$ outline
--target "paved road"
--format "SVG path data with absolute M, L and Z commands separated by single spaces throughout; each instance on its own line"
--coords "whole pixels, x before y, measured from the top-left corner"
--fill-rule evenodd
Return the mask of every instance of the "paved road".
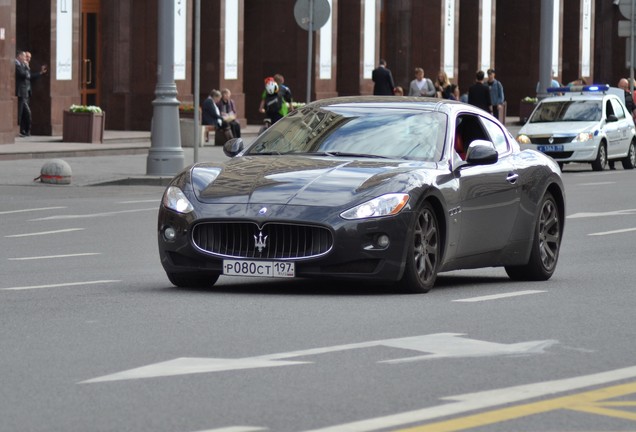
M 31 182 L 30 161 L 18 168 L 1 161 L 0 208 L 0 431 L 287 431 L 456 430 L 611 431 L 635 429 L 636 362 L 633 245 L 636 240 L 636 171 L 591 172 L 588 166 L 565 167 L 568 207 L 564 244 L 558 270 L 548 283 L 515 283 L 500 268 L 442 274 L 435 289 L 426 295 L 397 295 L 389 289 L 357 283 L 325 283 L 303 280 L 275 281 L 221 277 L 214 290 L 177 289 L 170 285 L 159 264 L 155 236 L 156 213 L 163 188 L 156 186 L 80 186 L 83 179 L 117 176 L 123 165 L 113 168 L 108 158 L 76 158 L 70 162 L 78 174 L 76 185 L 54 186 Z M 132 156 L 121 164 L 144 167 L 145 157 Z M 10 182 L 4 174 L 15 169 Z

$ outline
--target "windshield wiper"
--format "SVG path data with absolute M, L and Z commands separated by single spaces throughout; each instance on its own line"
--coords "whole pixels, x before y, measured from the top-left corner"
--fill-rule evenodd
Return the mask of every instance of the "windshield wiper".
M 354 153 L 335 151 L 323 151 L 325 152 L 320 152 L 306 153 L 312 155 L 322 155 L 336 157 L 360 157 L 373 158 L 392 159 L 386 156 L 370 154 L 360 153 Z

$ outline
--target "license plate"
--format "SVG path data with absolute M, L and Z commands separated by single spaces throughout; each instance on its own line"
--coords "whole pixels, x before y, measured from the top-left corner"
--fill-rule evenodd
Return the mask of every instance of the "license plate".
M 269 261 L 241 260 L 223 260 L 223 274 L 233 276 L 256 277 L 289 278 L 295 277 L 295 263 L 291 262 Z
M 538 151 L 543 152 L 559 152 L 564 150 L 564 146 L 562 145 L 539 145 L 537 148 Z

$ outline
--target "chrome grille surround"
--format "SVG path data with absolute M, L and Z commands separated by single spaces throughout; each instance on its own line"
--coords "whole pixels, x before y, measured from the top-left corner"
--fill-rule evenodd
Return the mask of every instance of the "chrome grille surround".
M 252 221 L 230 222 L 218 221 L 208 222 L 197 223 L 192 230 L 192 243 L 199 250 L 205 253 L 226 258 L 293 260 L 315 258 L 326 254 L 333 248 L 333 236 L 330 230 L 321 226 L 288 223 L 270 222 L 265 223 L 261 226 Z
M 574 140 L 575 136 L 561 136 L 557 137 L 545 136 L 529 136 L 530 140 L 531 140 L 532 144 L 546 145 L 551 144 L 563 144 L 571 142 Z M 550 138 L 552 138 L 552 142 L 550 142 Z

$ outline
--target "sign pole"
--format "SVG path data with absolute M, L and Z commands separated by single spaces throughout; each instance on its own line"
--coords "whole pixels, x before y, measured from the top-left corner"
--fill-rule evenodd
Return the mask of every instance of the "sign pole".
M 629 37 L 630 39 L 629 44 L 630 48 L 629 53 L 629 91 L 633 99 L 634 91 L 634 7 L 636 4 L 636 0 L 632 0 L 631 15 L 629 19 L 630 23 L 630 33 Z
M 309 10 L 308 47 L 307 70 L 307 80 L 306 103 L 308 103 L 311 101 L 311 91 L 312 69 L 313 41 L 313 5 L 314 0 L 309 0 Z

